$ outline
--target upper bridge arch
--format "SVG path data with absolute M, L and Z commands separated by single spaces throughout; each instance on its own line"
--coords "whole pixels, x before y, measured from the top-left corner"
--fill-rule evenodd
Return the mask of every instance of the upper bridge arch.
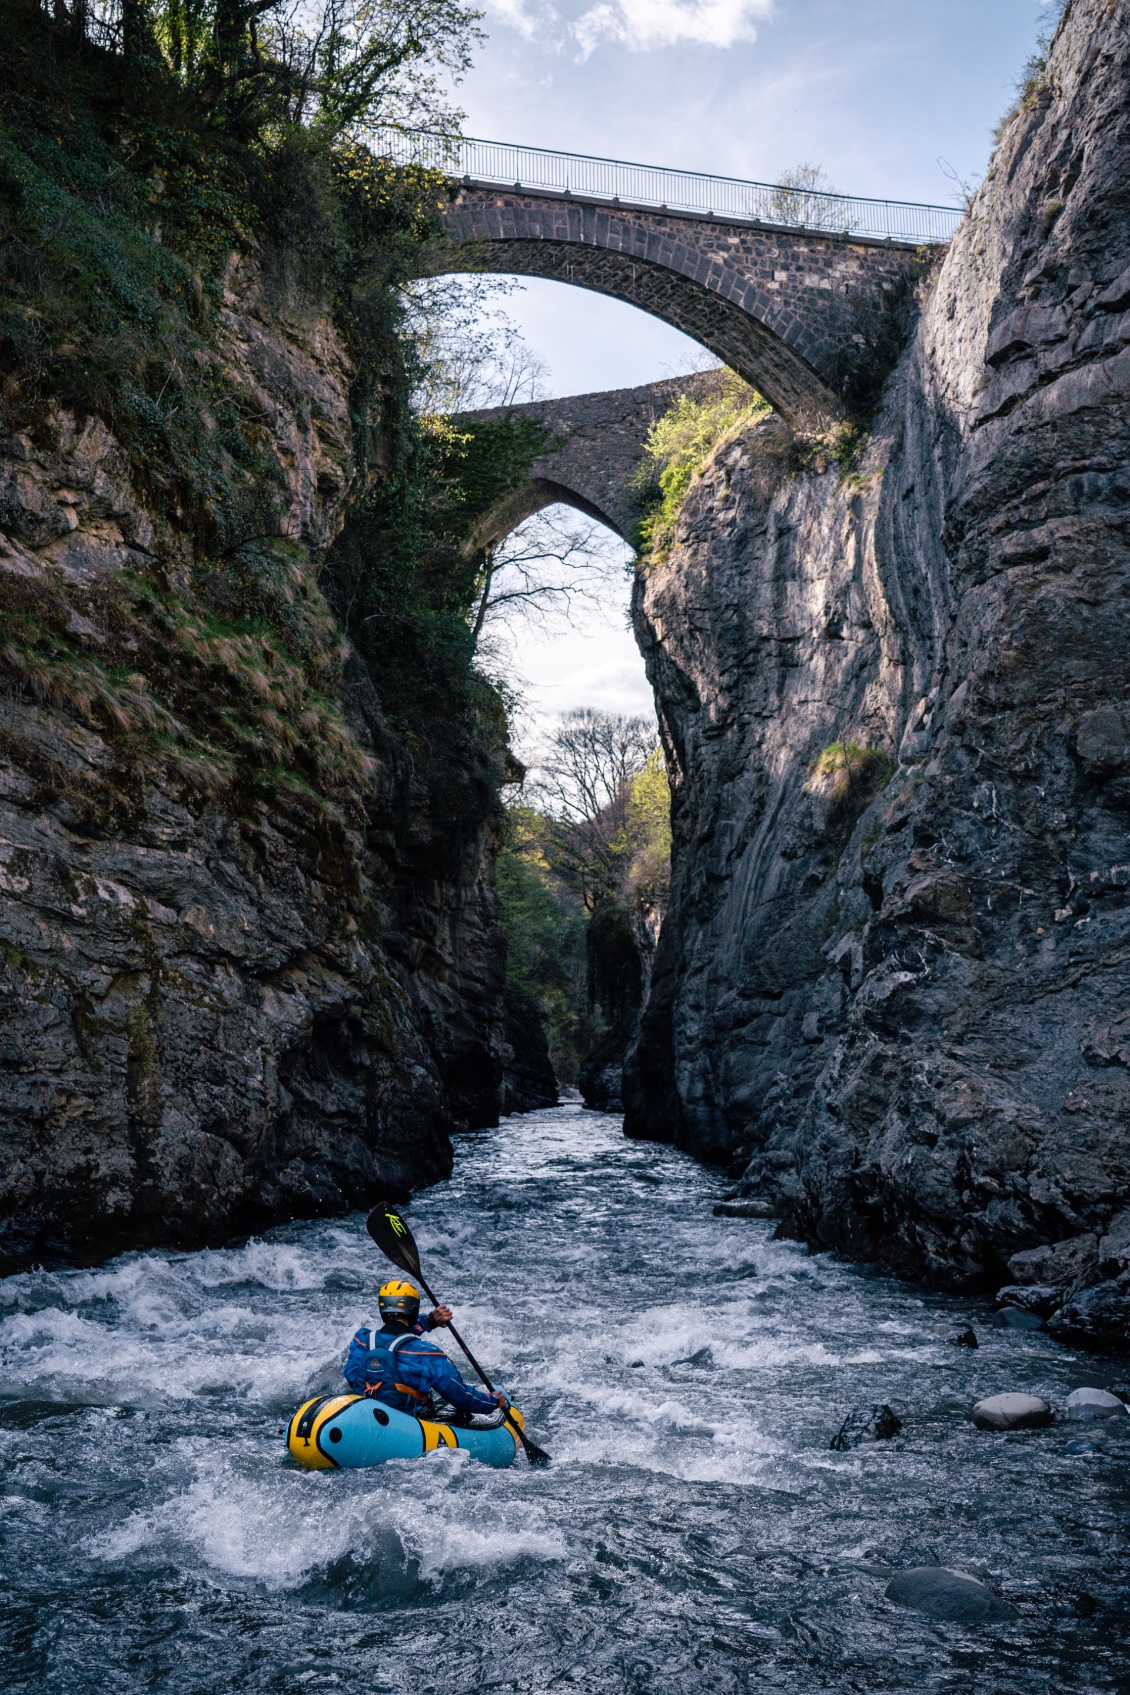
M 583 203 L 568 195 L 464 186 L 440 214 L 445 235 L 436 269 L 451 271 L 484 271 L 550 278 L 622 299 L 664 320 L 703 345 L 758 389 L 791 425 L 809 428 L 840 412 L 836 389 L 852 333 L 849 297 L 902 282 L 914 264 L 913 248 L 849 235 L 750 224 L 707 216 Z

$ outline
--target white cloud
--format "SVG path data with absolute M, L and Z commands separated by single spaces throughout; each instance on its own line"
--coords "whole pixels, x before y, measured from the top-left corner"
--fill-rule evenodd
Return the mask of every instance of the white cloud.
M 517 31 L 525 40 L 532 41 L 537 36 L 541 25 L 555 21 L 557 14 L 552 5 L 531 6 L 530 0 L 484 0 L 484 10 L 488 18 Z
M 636 51 L 647 51 L 684 43 L 721 48 L 755 39 L 755 20 L 770 16 L 774 0 L 600 0 L 571 25 L 571 31 L 586 58 L 602 40 L 611 40 Z

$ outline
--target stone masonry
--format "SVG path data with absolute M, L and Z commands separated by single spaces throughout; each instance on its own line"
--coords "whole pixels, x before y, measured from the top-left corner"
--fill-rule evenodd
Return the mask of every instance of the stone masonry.
M 717 372 L 704 372 L 631 388 L 480 410 L 460 415 L 454 423 L 488 422 L 505 418 L 531 418 L 543 424 L 549 437 L 548 450 L 531 463 L 529 479 L 510 491 L 483 519 L 465 545 L 471 552 L 497 545 L 523 520 L 551 504 L 564 503 L 584 512 L 633 544 L 639 502 L 630 481 L 641 461 L 644 439 L 655 420 L 683 394 L 706 394 L 717 381 Z
M 845 338 L 850 338 L 849 297 L 899 283 L 913 266 L 914 251 L 905 246 L 830 233 L 761 226 L 702 216 L 610 207 L 549 194 L 463 187 L 442 215 L 450 243 L 440 262 L 449 270 L 472 269 L 552 278 L 622 299 L 668 322 L 701 343 L 765 395 L 789 424 L 805 426 L 836 412 L 835 371 Z

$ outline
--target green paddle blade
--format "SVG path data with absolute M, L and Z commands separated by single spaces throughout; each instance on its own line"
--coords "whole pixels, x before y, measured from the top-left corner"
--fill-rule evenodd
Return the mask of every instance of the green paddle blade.
M 385 1256 L 401 1269 L 418 1279 L 421 1275 L 419 1254 L 411 1231 L 394 1207 L 385 1203 L 374 1208 L 368 1216 L 366 1223 L 368 1233 Z

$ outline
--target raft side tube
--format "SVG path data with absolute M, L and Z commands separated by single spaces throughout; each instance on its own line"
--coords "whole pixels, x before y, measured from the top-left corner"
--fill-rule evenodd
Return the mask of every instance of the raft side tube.
M 288 1426 L 287 1445 L 293 1458 L 308 1469 L 356 1469 L 373 1467 L 392 1459 L 416 1457 L 445 1448 L 466 1450 L 475 1460 L 497 1469 L 511 1465 L 519 1443 L 505 1424 L 486 1429 L 464 1428 L 426 1420 L 384 1406 L 370 1398 L 348 1395 L 316 1397 L 299 1407 Z M 524 1429 L 524 1419 L 514 1407 L 509 1415 Z

